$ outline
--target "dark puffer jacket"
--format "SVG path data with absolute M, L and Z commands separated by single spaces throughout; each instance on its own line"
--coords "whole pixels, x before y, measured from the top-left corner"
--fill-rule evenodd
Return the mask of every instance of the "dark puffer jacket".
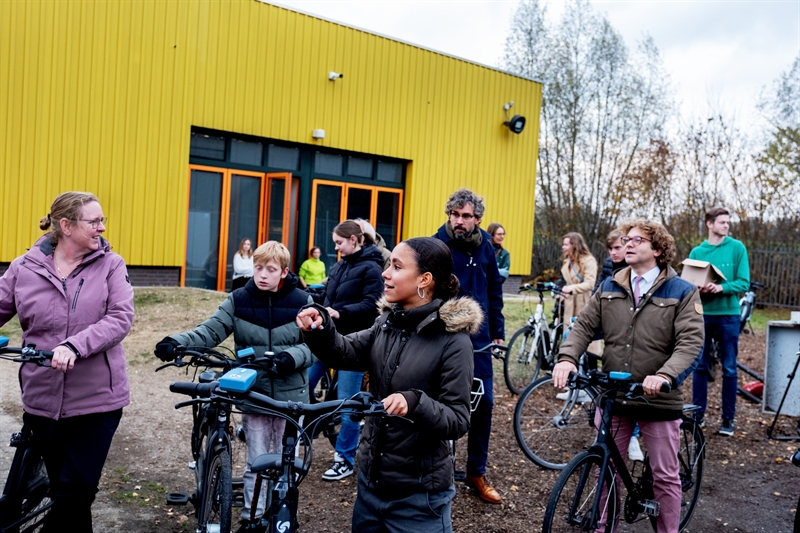
M 331 268 L 326 287 L 324 306 L 334 308 L 341 316 L 335 321 L 337 329 L 342 335 L 369 328 L 377 317 L 376 302 L 382 297 L 384 290 L 382 275 L 383 256 L 375 245 L 367 245 L 357 252 L 344 257 Z
M 251 278 L 244 287 L 233 291 L 212 316 L 193 330 L 170 336 L 184 346 L 214 348 L 233 333 L 236 351 L 252 346 L 257 357 L 263 358 L 265 351 L 290 353 L 295 363 L 295 371 L 285 376 L 270 375 L 265 369 L 259 369 L 257 381 L 252 390 L 282 401 L 308 402 L 308 387 L 307 369 L 315 360 L 310 350 L 303 342 L 302 335 L 296 323 L 296 315 L 301 308 L 313 301 L 307 292 L 297 289 L 298 277 L 290 272 L 277 292 L 259 290 Z M 252 409 L 242 409 L 248 412 L 259 412 Z
M 468 431 L 470 416 L 469 399 L 473 373 L 473 354 L 469 336 L 480 328 L 483 316 L 480 306 L 470 298 L 445 301 L 438 300 L 408 311 L 391 307 L 381 299 L 382 313 L 370 329 L 343 336 L 333 329 L 329 315 L 317 305 L 323 316 L 323 329 L 304 334 L 307 344 L 323 363 L 335 368 L 370 372 L 370 392 L 379 400 L 395 393 L 403 393 L 408 403 L 408 420 L 397 418 L 367 418 L 362 433 L 357 458 L 360 469 L 381 493 L 396 495 L 446 490 L 453 482 L 453 466 L 448 441 L 458 439 Z

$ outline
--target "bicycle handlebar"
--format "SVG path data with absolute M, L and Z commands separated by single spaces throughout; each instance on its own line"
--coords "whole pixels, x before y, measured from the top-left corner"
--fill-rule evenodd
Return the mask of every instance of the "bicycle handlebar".
M 570 388 L 584 389 L 590 386 L 601 387 L 607 390 L 623 392 L 626 398 L 630 399 L 644 395 L 643 384 L 640 382 L 633 382 L 628 373 L 607 373 L 596 370 L 592 370 L 588 374 L 584 375 L 574 372 L 570 372 L 567 385 Z M 666 393 L 670 392 L 672 388 L 669 382 L 663 381 L 661 388 L 661 392 Z
M 205 349 L 202 351 L 184 346 L 177 346 L 175 350 L 177 354 L 174 360 L 166 363 L 157 368 L 156 372 L 169 367 L 176 367 L 180 368 L 188 366 L 215 368 L 223 369 L 227 371 L 239 365 L 238 361 L 234 360 L 215 350 L 211 349 Z M 189 361 L 182 360 L 184 356 L 190 357 Z
M 36 350 L 35 345 L 31 344 L 22 348 L 8 347 L 9 339 L 6 337 L 0 337 L 0 358 L 21 363 L 33 363 L 39 366 L 46 366 L 45 362 L 51 359 L 54 355 L 54 351 L 44 350 Z M 3 357 L 8 354 L 15 354 L 21 357 Z

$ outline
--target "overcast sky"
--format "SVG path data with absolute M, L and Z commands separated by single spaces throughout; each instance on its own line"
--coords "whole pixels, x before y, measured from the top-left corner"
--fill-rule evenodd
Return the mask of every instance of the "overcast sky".
M 756 120 L 754 104 L 761 88 L 788 70 L 800 51 L 800 0 L 592 0 L 595 9 L 606 13 L 611 23 L 622 35 L 630 48 L 645 34 L 651 35 L 662 54 L 665 68 L 670 75 L 684 117 L 705 115 L 709 99 L 721 103 L 727 112 L 734 112 L 740 120 Z M 518 0 L 484 0 L 281 0 L 276 3 L 490 66 L 497 66 Z M 548 0 L 547 4 L 550 15 L 558 15 L 563 0 Z

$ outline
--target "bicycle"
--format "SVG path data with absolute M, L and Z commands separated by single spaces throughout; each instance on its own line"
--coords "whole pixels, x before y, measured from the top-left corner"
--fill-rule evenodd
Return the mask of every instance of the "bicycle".
M 654 500 L 652 472 L 647 454 L 642 462 L 636 461 L 630 471 L 619 451 L 609 430 L 618 396 L 623 401 L 642 398 L 643 394 L 641 383 L 632 383 L 629 373 L 619 372 L 604 373 L 593 369 L 586 375 L 571 372 L 568 387 L 583 390 L 592 387 L 598 388 L 605 400 L 601 424 L 593 445 L 573 458 L 562 471 L 549 497 L 542 529 L 543 533 L 555 531 L 614 531 L 621 511 L 626 523 L 632 523 L 649 518 L 654 531 L 660 504 Z M 685 412 L 681 416 L 679 457 L 682 495 L 679 530 L 683 530 L 690 520 L 697 503 L 701 486 L 704 462 L 705 442 L 702 432 L 692 413 L 696 406 L 684 406 Z M 627 492 L 624 502 L 624 508 L 620 508 L 619 481 Z M 665 382 L 662 391 L 670 386 Z
M 183 403 L 198 403 L 217 402 L 236 405 L 249 404 L 268 410 L 270 414 L 287 420 L 287 430 L 284 434 L 282 454 L 262 454 L 250 467 L 257 476 L 251 508 L 255 509 L 259 498 L 262 481 L 267 480 L 267 510 L 262 518 L 243 522 L 247 531 L 267 531 L 271 533 L 293 533 L 297 531 L 297 511 L 299 503 L 299 485 L 308 473 L 313 458 L 312 437 L 315 425 L 323 423 L 325 418 L 337 413 L 360 418 L 366 416 L 392 416 L 386 414 L 382 402 L 373 399 L 371 393 L 359 392 L 351 399 L 315 403 L 280 402 L 256 392 L 248 391 L 248 385 L 238 386 L 248 378 L 237 379 L 235 385 L 225 381 L 227 374 L 218 381 L 210 383 L 174 383 L 170 385 L 170 391 L 191 396 L 192 400 Z M 296 456 L 296 449 L 299 443 L 305 450 L 301 457 Z
M 540 282 L 533 286 L 526 284 L 519 291 L 534 291 L 538 293 L 539 299 L 534 312 L 528 319 L 527 324 L 514 333 L 508 345 L 508 350 L 504 362 L 504 375 L 506 384 L 511 392 L 518 395 L 532 382 L 537 379 L 541 370 L 552 370 L 561 344 L 564 327 L 559 315 L 560 306 L 556 305 L 553 311 L 553 321 L 548 325 L 544 313 L 544 292 L 550 292 L 554 297 L 561 294 L 560 287 L 552 283 L 544 283 Z
M 335 401 L 338 397 L 338 373 L 336 369 L 330 368 L 326 368 L 315 388 L 312 390 L 311 399 L 311 404 L 328 401 Z M 321 434 L 326 437 L 332 446 L 335 447 L 341 425 L 341 417 L 338 413 L 326 419 L 324 424 L 316 425 L 313 437 L 315 439 Z
M 43 522 L 53 503 L 49 496 L 50 483 L 45 462 L 37 446 L 36 437 L 24 422 L 20 432 L 12 434 L 9 445 L 16 449 L 0 500 L 0 533 L 32 533 L 41 529 Z M 53 352 L 35 349 L 34 344 L 23 348 L 8 347 L 10 340 L 6 337 L 0 337 L 0 358 L 23 364 L 28 363 L 44 366 L 53 356 Z M 14 358 L 11 354 L 20 356 Z
M 191 451 L 193 460 L 188 465 L 195 475 L 196 489 L 191 496 L 182 492 L 170 492 L 167 496 L 167 505 L 184 505 L 189 502 L 193 505 L 198 521 L 197 532 L 202 533 L 229 533 L 232 523 L 232 509 L 235 503 L 241 506 L 243 501 L 242 478 L 233 479 L 232 457 L 245 457 L 244 444 L 235 444 L 240 449 L 234 450 L 234 443 L 243 443 L 243 433 L 239 427 L 231 423 L 232 410 L 230 404 L 219 398 L 208 400 L 178 402 L 175 409 L 192 405 L 192 416 Z M 219 369 L 226 372 L 251 360 L 245 355 L 238 362 L 213 349 L 195 350 L 179 345 L 175 360 L 159 367 L 155 371 L 170 367 L 204 369 L 199 375 L 198 385 L 207 385 L 214 382 L 221 374 L 216 371 L 207 369 Z
M 593 441 L 595 433 L 595 401 L 599 393 L 597 389 L 590 386 L 582 390 L 571 388 L 563 392 L 553 386 L 553 380 L 550 374 L 533 382 L 523 391 L 518 400 L 514 412 L 513 425 L 516 441 L 527 458 L 543 468 L 557 470 L 563 469 L 569 461 Z M 600 357 L 586 351 L 581 357 L 578 367 L 580 372 L 585 375 L 591 370 L 597 368 Z
M 794 529 L 794 533 L 800 533 L 800 499 L 798 499 L 798 503 L 795 509 Z M 796 450 L 792 457 L 791 461 L 795 466 L 800 467 L 800 450 Z
M 740 300 L 740 333 L 749 333 L 754 335 L 754 332 L 750 322 L 755 306 L 755 290 L 768 289 L 768 287 L 758 282 L 752 282 L 748 290 Z M 749 324 L 749 329 L 746 328 Z

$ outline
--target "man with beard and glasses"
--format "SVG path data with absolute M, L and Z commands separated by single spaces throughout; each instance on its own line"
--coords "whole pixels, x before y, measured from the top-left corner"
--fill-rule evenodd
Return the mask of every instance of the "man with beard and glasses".
M 491 236 L 479 226 L 485 210 L 483 198 L 463 187 L 451 195 L 446 204 L 445 211 L 449 218 L 448 222 L 440 227 L 435 237 L 446 243 L 450 250 L 453 260 L 453 272 L 459 280 L 461 286 L 459 296 L 469 296 L 479 303 L 484 313 L 484 318 L 478 333 L 471 336 L 473 348 L 481 348 L 492 342 L 500 344 L 504 338 L 503 298 L 502 291 L 503 280 L 498 269 Z M 492 358 L 490 351 L 474 353 L 474 377 L 481 379 L 484 385 L 484 395 L 471 416 L 468 438 L 467 485 L 475 489 L 479 497 L 485 501 L 496 504 L 501 502 L 500 494 L 488 483 L 485 475 L 489 448 L 493 403 Z

